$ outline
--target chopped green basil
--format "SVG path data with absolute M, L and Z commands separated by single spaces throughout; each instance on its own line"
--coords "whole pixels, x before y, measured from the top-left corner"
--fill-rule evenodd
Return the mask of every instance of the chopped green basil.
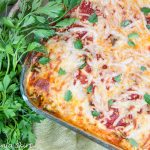
M 95 109 L 93 112 L 92 110 L 92 114 L 94 117 L 98 117 L 100 114 L 100 112 L 96 111 Z
M 150 31 L 150 24 L 148 24 L 146 25 L 147 29 L 149 29 Z
M 80 66 L 79 69 L 83 69 L 87 64 L 86 62 Z
M 70 101 L 72 98 L 72 92 L 69 90 L 68 89 L 65 93 L 64 98 L 66 101 Z
M 150 106 L 150 94 L 146 94 L 148 93 L 144 94 L 144 99 Z
M 134 38 L 138 38 L 139 36 L 139 34 L 135 32 L 133 32 L 129 34 L 128 37 L 130 39 Z
M 87 89 L 87 93 L 90 94 L 88 93 L 92 93 L 93 86 L 91 84 Z
M 114 79 L 116 82 L 120 82 L 121 80 L 121 78 L 122 74 L 119 75 L 114 77 Z
M 89 16 L 88 20 L 90 23 L 94 23 L 98 22 L 98 18 L 96 14 L 97 13 L 93 13 L 93 14 Z
M 111 100 L 108 100 L 108 106 L 112 106 L 114 102 L 113 99 L 109 99 Z
M 150 8 L 148 7 L 145 7 L 141 8 L 141 10 L 146 16 L 149 12 L 150 14 Z
M 141 71 L 145 71 L 147 68 L 144 66 L 142 66 L 140 67 Z
M 66 71 L 64 69 L 60 68 L 58 72 L 59 75 L 65 75 L 66 73 Z
M 45 57 L 41 57 L 38 62 L 43 65 L 47 64 L 48 62 L 49 64 L 50 58 Z
M 138 145 L 136 141 L 132 138 L 129 138 L 128 140 L 130 144 L 134 147 L 138 147 Z
M 131 24 L 131 21 L 129 20 L 125 20 L 121 22 L 121 27 L 126 27 Z
M 83 47 L 82 41 L 78 39 L 78 41 L 77 39 L 74 43 L 74 47 L 77 49 L 82 49 Z
M 133 41 L 129 40 L 128 41 L 128 45 L 132 47 L 135 47 L 135 43 Z

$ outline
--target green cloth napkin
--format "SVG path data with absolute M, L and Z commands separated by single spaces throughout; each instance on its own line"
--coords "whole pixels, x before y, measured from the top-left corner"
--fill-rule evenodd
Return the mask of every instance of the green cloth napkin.
M 36 142 L 36 144 L 29 149 L 31 150 L 105 150 L 107 149 L 95 143 L 79 134 L 76 133 L 67 128 L 60 125 L 54 122 L 47 119 L 45 119 L 45 120 L 38 124 L 35 124 L 34 127 L 34 132 L 37 137 Z

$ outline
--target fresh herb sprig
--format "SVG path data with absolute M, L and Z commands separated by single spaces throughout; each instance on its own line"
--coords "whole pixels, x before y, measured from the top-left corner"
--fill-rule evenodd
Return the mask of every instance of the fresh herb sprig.
M 31 51 L 36 51 L 45 52 L 45 47 L 40 43 L 40 39 L 47 39 L 55 35 L 55 28 L 66 27 L 74 23 L 77 20 L 74 18 L 64 18 L 68 11 L 80 4 L 81 0 L 54 0 L 47 3 L 46 5 L 42 6 L 42 0 L 18 0 L 18 5 L 19 3 L 17 14 L 13 9 L 13 14 L 3 13 L 8 15 L 0 17 L 0 138 L 0 144 L 14 144 L 19 143 L 26 144 L 35 142 L 35 137 L 32 131 L 32 124 L 35 122 L 39 122 L 43 117 L 39 116 L 29 109 L 22 99 L 19 89 L 20 82 L 19 84 L 20 75 L 22 67 L 22 59 L 25 55 L 27 53 Z M 48 63 L 49 59 L 45 59 L 41 60 L 42 64 Z M 2 8 L 6 7 L 6 3 L 1 3 L 0 7 Z M 12 0 L 6 0 L 10 2 Z

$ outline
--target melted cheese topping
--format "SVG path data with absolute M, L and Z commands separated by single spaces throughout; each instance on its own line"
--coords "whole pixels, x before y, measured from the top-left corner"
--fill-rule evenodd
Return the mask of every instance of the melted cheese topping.
M 134 139 L 137 143 L 139 148 L 148 150 L 150 147 L 150 106 L 144 101 L 144 93 L 150 93 L 150 33 L 146 26 L 146 22 L 145 17 L 140 10 L 141 7 L 150 7 L 150 0 L 145 0 L 89 0 L 83 1 L 80 6 L 70 13 L 71 16 L 78 18 L 78 21 L 72 26 L 62 32 L 58 30 L 58 35 L 49 40 L 47 44 L 47 47 L 51 61 L 45 66 L 38 64 L 38 68 L 36 71 L 28 73 L 27 78 L 27 90 L 30 97 L 44 97 L 45 101 L 42 107 L 61 115 L 61 116 L 71 118 L 70 120 L 79 124 L 82 120 L 82 124 L 86 125 L 91 124 L 95 125 L 98 130 L 102 129 L 112 133 L 119 134 L 117 135 L 124 139 Z M 98 22 L 92 23 L 88 22 L 88 17 L 95 12 L 97 14 Z M 69 101 L 65 101 L 64 97 L 66 90 L 70 90 L 72 94 L 72 99 Z M 79 38 L 83 44 L 83 49 L 76 49 L 74 43 Z M 127 27 L 122 27 L 120 23 L 128 19 L 130 23 Z M 66 72 L 63 76 L 58 73 L 61 67 Z M 139 36 L 130 38 L 127 36 L 134 32 Z M 87 94 L 87 88 L 91 85 L 93 90 Z M 93 111 L 99 112 L 99 116 L 92 116 Z M 134 46 L 128 44 L 129 39 L 134 42 Z M 86 62 L 86 66 L 81 69 L 80 67 Z M 141 66 L 146 67 L 146 70 L 142 71 Z M 111 106 L 109 103 L 110 99 L 112 102 Z M 79 117 L 81 120 L 77 120 Z

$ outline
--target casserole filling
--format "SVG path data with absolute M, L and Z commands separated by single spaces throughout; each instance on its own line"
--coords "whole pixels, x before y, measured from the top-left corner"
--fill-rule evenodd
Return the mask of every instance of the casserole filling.
M 140 148 L 149 150 L 150 146 L 150 81 L 150 36 L 149 27 L 150 21 L 148 13 L 144 15 L 142 8 L 148 8 L 147 5 L 150 6 L 150 2 L 142 0 L 100 0 L 83 0 L 79 6 L 67 14 L 78 19 L 76 23 L 66 29 L 57 31 L 57 35 L 50 39 L 46 44 L 48 52 L 48 56 L 41 53 L 32 54 L 31 65 L 26 77 L 26 89 L 29 97 L 38 104 L 39 108 L 45 109 L 83 129 L 115 145 L 124 149 Z M 115 135 L 114 137 L 110 135 Z

